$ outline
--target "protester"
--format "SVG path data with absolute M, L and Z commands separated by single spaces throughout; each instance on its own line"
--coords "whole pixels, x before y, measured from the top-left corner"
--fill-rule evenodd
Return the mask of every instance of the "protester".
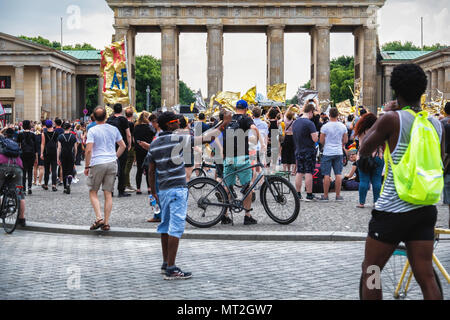
M 73 177 L 73 173 L 78 144 L 76 136 L 71 133 L 70 130 L 71 128 L 70 123 L 64 123 L 63 125 L 64 133 L 58 136 L 58 148 L 57 153 L 58 165 L 62 168 L 63 176 L 64 193 L 69 194 L 71 193 L 71 185 Z
M 368 279 L 373 276 L 373 265 L 382 270 L 399 243 L 403 241 L 406 245 L 407 255 L 415 278 L 419 284 L 423 294 L 424 299 L 442 299 L 434 274 L 432 260 L 434 241 L 434 232 L 437 216 L 437 210 L 434 205 L 424 206 L 411 204 L 400 199 L 394 182 L 392 167 L 388 162 L 387 175 L 383 190 L 372 212 L 372 218 L 369 224 L 369 230 L 365 248 L 365 256 L 362 266 L 361 286 L 362 290 L 362 299 L 382 299 L 382 288 L 368 288 Z M 409 109 L 416 113 L 422 110 L 420 100 L 427 87 L 427 77 L 425 73 L 417 64 L 403 64 L 395 67 L 392 73 L 390 84 L 397 97 L 398 107 L 396 111 L 386 112 L 374 125 L 365 137 L 360 150 L 360 160 L 370 158 L 377 148 L 387 143 L 394 164 L 398 164 L 408 148 L 411 138 L 411 130 L 415 117 L 404 109 Z M 443 145 L 442 132 L 442 126 L 437 119 L 429 118 Z M 439 153 L 432 155 L 439 158 Z M 445 144 L 440 149 L 444 150 Z
M 133 108 L 129 107 L 125 110 L 125 115 L 128 121 L 131 137 L 131 146 L 128 152 L 126 165 L 125 168 L 125 190 L 129 192 L 134 192 L 137 190 L 131 185 L 130 178 L 130 173 L 132 168 L 135 161 L 135 147 L 134 130 L 135 126 L 134 121 L 134 112 Z
M 348 140 L 348 133 L 345 125 L 338 121 L 339 112 L 337 108 L 330 108 L 329 115 L 329 121 L 321 128 L 320 143 L 324 146 L 323 155 L 321 162 L 321 170 L 324 177 L 324 195 L 319 198 L 318 201 L 328 202 L 329 200 L 328 194 L 331 181 L 331 167 L 333 171 L 336 178 L 335 183 L 336 201 L 344 201 L 343 197 L 340 195 L 342 183 L 343 157 L 343 149 Z
M 141 142 L 148 143 L 146 144 L 150 145 L 155 135 L 155 132 L 151 130 L 150 123 L 149 119 L 150 115 L 147 111 L 142 112 L 137 121 L 134 129 L 135 147 L 137 167 L 136 174 L 136 186 L 137 190 L 135 194 L 140 195 L 142 194 L 141 188 L 143 174 L 146 182 L 148 194 L 151 194 L 151 191 L 147 174 L 148 168 L 144 167 L 144 161 L 148 151 L 140 146 Z
M 188 194 L 183 149 L 187 148 L 189 149 L 194 141 L 194 137 L 190 136 L 182 136 L 175 133 L 179 128 L 179 119 L 173 112 L 164 112 L 158 119 L 159 126 L 163 131 L 157 139 L 151 144 L 148 155 L 150 184 L 153 196 L 158 199 L 161 206 L 162 222 L 158 227 L 158 231 L 161 235 L 161 239 L 163 258 L 163 263 L 160 271 L 165 274 L 164 280 L 173 280 L 188 279 L 192 277 L 191 272 L 184 272 L 176 266 L 175 262 L 179 244 L 179 240 L 184 232 L 187 209 L 187 202 Z M 227 116 L 220 129 L 223 130 L 230 121 L 230 116 Z M 200 142 L 211 141 L 206 137 L 201 136 L 197 137 Z M 156 184 L 155 179 L 157 173 L 159 184 L 159 192 L 156 194 Z M 218 135 L 218 130 L 211 130 L 210 135 Z M 174 150 L 180 150 L 175 153 Z
M 19 133 L 18 138 L 18 143 L 20 147 L 22 152 L 21 157 L 23 165 L 23 182 L 24 190 L 25 194 L 27 185 L 26 182 L 28 177 L 28 194 L 31 195 L 32 193 L 33 169 L 37 155 L 38 146 L 36 143 L 35 134 L 31 132 L 31 122 L 28 120 L 23 120 L 23 127 L 24 131 Z
M 120 104 L 115 104 L 113 108 L 115 114 L 108 118 L 107 123 L 114 126 L 119 130 L 126 145 L 127 149 L 123 152 L 119 158 L 118 163 L 119 163 L 118 170 L 118 188 L 119 198 L 124 197 L 129 197 L 131 194 L 125 192 L 125 171 L 128 153 L 131 148 L 131 144 L 132 140 L 128 120 L 121 115 L 123 110 L 122 105 Z
M 345 176 L 342 182 L 342 186 L 344 190 L 349 191 L 355 191 L 359 190 L 360 178 L 359 171 L 357 165 L 357 151 L 356 149 L 352 149 L 348 151 L 349 157 L 349 161 L 352 162 L 352 168 L 349 173 Z
M 85 169 L 84 173 L 87 177 L 87 183 L 89 190 L 89 197 L 95 213 L 96 219 L 95 223 L 91 226 L 90 230 L 96 230 L 100 228 L 104 231 L 110 231 L 110 226 L 109 221 L 112 208 L 112 194 L 117 173 L 117 159 L 125 152 L 126 146 L 122 136 L 118 129 L 112 125 L 106 124 L 106 118 L 107 114 L 105 108 L 101 107 L 97 107 L 94 111 L 94 115 L 97 125 L 89 130 L 87 138 L 86 155 Z M 100 187 L 102 187 L 105 202 L 104 207 L 104 217 L 101 216 L 100 205 L 98 194 Z M 116 144 L 120 145 L 116 152 Z
M 382 174 L 384 166 L 383 155 L 383 150 L 380 145 L 372 155 L 371 158 L 372 165 L 369 172 L 363 168 L 358 168 L 360 181 L 359 188 L 359 201 L 358 208 L 364 208 L 365 206 L 366 198 L 370 185 L 372 185 L 373 191 L 373 200 L 375 204 L 379 198 L 382 184 Z M 371 113 L 366 113 L 359 120 L 355 128 L 355 136 L 359 138 L 361 148 L 365 135 L 375 123 L 377 121 L 377 117 Z
M 37 186 L 41 186 L 42 180 L 44 176 L 44 162 L 41 158 L 41 151 L 42 135 L 42 131 L 41 133 L 42 128 L 40 125 L 36 125 L 35 128 L 35 142 L 37 153 L 37 161 L 35 161 L 34 166 L 34 173 L 33 171 L 34 180 L 33 184 Z
M 295 166 L 296 162 L 295 155 L 295 146 L 293 136 L 293 124 L 296 119 L 294 118 L 295 114 L 292 110 L 293 106 L 290 106 L 287 110 L 283 118 L 285 129 L 285 134 L 283 143 L 281 145 L 281 162 L 283 166 L 283 171 L 289 172 L 293 175 L 295 175 Z
M 312 201 L 317 200 L 313 194 L 313 180 L 312 176 L 315 169 L 317 150 L 316 152 L 315 144 L 318 140 L 318 133 L 314 124 L 311 120 L 313 117 L 316 106 L 310 102 L 304 107 L 302 117 L 296 120 L 293 126 L 293 136 L 295 147 L 295 153 L 297 162 L 296 189 L 301 200 L 303 195 L 301 195 L 303 178 L 305 177 L 305 184 L 307 195 L 304 201 Z
M 48 190 L 48 186 L 50 171 L 51 169 L 52 181 L 52 191 L 55 192 L 57 191 L 56 185 L 57 181 L 57 144 L 58 134 L 53 128 L 53 124 L 51 120 L 47 120 L 45 123 L 46 129 L 42 134 L 41 151 L 41 158 L 44 162 L 45 171 L 44 178 L 44 183 L 41 187 L 45 190 Z

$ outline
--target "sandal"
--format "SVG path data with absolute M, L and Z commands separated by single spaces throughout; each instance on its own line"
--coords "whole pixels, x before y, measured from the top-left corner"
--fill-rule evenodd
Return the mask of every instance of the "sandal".
M 92 231 L 97 230 L 102 227 L 104 226 L 104 224 L 103 219 L 101 219 L 97 221 L 90 227 L 91 232 Z
M 101 228 L 102 231 L 110 231 L 110 225 L 103 225 Z
M 364 209 L 365 207 L 365 205 L 362 205 L 360 204 L 355 207 L 357 208 Z

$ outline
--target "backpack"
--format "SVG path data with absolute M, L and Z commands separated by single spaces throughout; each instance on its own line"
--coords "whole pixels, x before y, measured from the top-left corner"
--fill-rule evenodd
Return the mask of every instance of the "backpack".
M 61 143 L 61 153 L 64 157 L 68 157 L 73 156 L 73 148 L 74 147 L 70 148 L 65 147 L 65 145 Z M 69 134 L 69 138 L 67 140 L 66 134 L 63 134 L 62 136 L 66 143 L 69 144 L 69 143 L 73 137 L 76 139 L 74 135 L 73 134 Z
M 232 130 L 234 131 L 240 129 L 240 123 L 241 121 L 244 117 L 244 115 L 234 115 L 232 118 L 232 120 L 228 125 L 226 129 L 227 130 Z
M 6 137 L 0 137 L 0 154 L 2 154 L 9 158 L 16 158 L 20 156 L 21 155 L 21 151 L 19 145 L 14 141 L 10 139 L 4 138 Z
M 49 132 L 44 132 L 46 141 L 45 148 L 44 150 L 46 155 L 56 155 L 57 153 L 57 138 L 58 136 L 56 132 L 54 130 L 51 139 L 49 136 Z
M 321 166 L 319 162 L 317 163 L 316 163 L 313 175 L 313 193 L 324 193 L 323 182 L 324 177 L 321 172 Z
M 385 160 L 387 169 L 390 162 L 393 173 L 395 188 L 400 199 L 406 202 L 416 205 L 433 205 L 439 202 L 444 185 L 443 172 L 443 165 L 441 157 L 441 147 L 439 137 L 434 126 L 428 119 L 428 114 L 425 110 L 416 114 L 411 110 L 406 110 L 415 117 L 411 130 L 411 138 L 407 150 L 398 164 L 394 164 L 393 162 L 388 143 L 386 143 Z
M 29 132 L 23 132 L 23 140 L 21 141 L 21 145 L 22 153 L 25 154 L 34 154 L 35 152 L 35 135 Z

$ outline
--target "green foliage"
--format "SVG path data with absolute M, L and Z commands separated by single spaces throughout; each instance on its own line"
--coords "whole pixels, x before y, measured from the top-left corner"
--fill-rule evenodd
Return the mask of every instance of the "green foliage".
M 194 92 L 182 81 L 180 81 L 179 84 L 179 94 L 180 104 L 183 105 L 189 105 L 194 102 L 195 102 Z
M 410 41 L 405 41 L 407 42 L 403 43 L 400 41 L 393 41 L 391 42 L 385 43 L 382 47 L 382 51 L 421 51 L 423 50 L 419 47 L 415 45 Z M 436 43 L 436 44 L 429 46 L 424 46 L 423 51 L 434 51 L 447 47 L 446 45 L 441 45 L 440 43 Z
M 353 96 L 350 89 L 354 87 L 354 58 L 352 57 L 342 56 L 332 60 L 330 64 L 330 82 L 331 100 L 336 104 L 349 99 L 353 102 Z
M 86 106 L 82 106 L 82 108 L 86 107 L 89 112 L 88 114 L 91 114 L 97 106 L 98 102 L 98 80 L 95 78 L 89 78 L 87 79 L 86 80 Z
M 61 43 L 56 41 L 51 42 L 51 41 L 40 36 L 36 37 L 19 36 L 19 38 L 36 43 L 42 45 L 49 47 L 56 50 L 61 50 Z M 85 43 L 84 44 L 80 44 L 70 45 L 63 46 L 63 50 L 97 50 L 96 48 L 89 44 Z

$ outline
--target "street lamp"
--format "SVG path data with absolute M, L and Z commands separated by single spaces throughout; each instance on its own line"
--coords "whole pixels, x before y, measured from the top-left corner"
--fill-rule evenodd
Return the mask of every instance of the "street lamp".
M 147 86 L 146 92 L 147 94 L 147 98 L 146 102 L 147 100 L 146 108 L 147 112 L 150 112 L 151 96 L 150 92 L 151 94 L 150 86 Z

